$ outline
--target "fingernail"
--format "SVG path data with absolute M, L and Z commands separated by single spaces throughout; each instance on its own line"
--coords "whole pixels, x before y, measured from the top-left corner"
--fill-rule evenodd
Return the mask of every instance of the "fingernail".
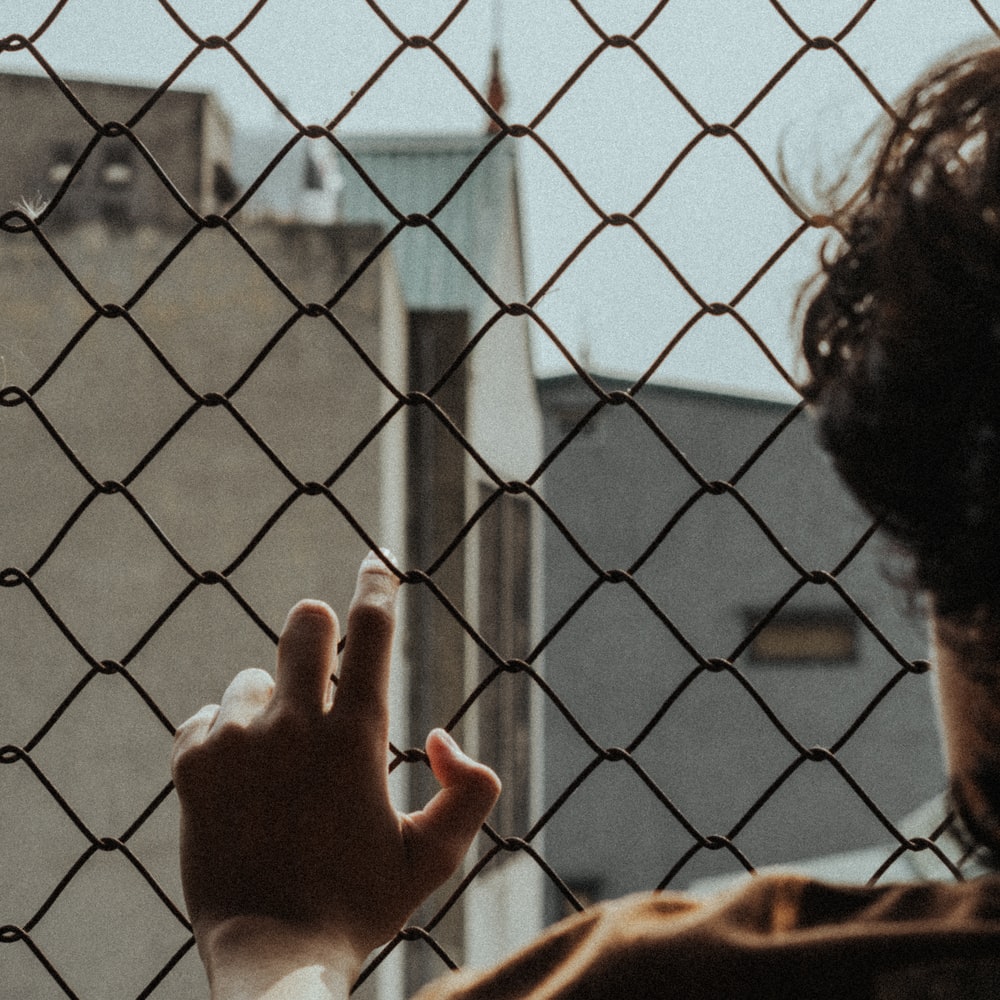
M 438 727 L 435 731 L 456 757 L 460 760 L 469 763 L 474 763 L 462 749 L 452 735 L 446 730 Z
M 385 572 L 391 572 L 390 567 L 395 565 L 395 558 L 390 549 L 382 547 L 378 552 L 372 550 L 367 553 L 362 562 L 362 567 L 367 570 L 370 569 L 380 569 Z M 390 566 L 386 566 L 387 562 Z
M 438 728 L 436 731 L 444 742 L 454 751 L 461 753 L 460 748 L 455 740 L 449 732 L 442 728 Z
M 379 594 L 394 601 L 401 585 L 401 577 L 391 561 L 387 564 L 386 559 L 391 560 L 391 553 L 383 557 L 373 550 L 366 555 L 359 568 L 354 597 L 354 601 L 363 599 L 369 602 L 379 599 Z M 381 550 L 384 554 L 387 550 Z

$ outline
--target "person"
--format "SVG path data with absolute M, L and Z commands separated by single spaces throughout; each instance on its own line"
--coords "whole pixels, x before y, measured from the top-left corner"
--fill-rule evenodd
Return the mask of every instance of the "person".
M 816 416 L 819 437 L 846 483 L 912 562 L 912 588 L 925 596 L 931 628 L 944 748 L 955 827 L 985 874 L 965 881 L 835 886 L 793 875 L 759 876 L 738 890 L 704 901 L 658 892 L 598 905 L 556 926 L 496 970 L 450 974 L 420 996 L 472 1000 L 626 997 L 990 998 L 1000 993 L 1000 584 L 1000 49 L 972 52 L 930 72 L 907 96 L 878 154 L 870 180 L 836 220 L 844 238 L 823 260 L 819 284 L 806 292 L 802 341 L 809 374 L 802 391 Z M 431 732 L 425 749 L 442 790 L 422 811 L 402 816 L 389 803 L 386 782 L 388 668 L 398 585 L 389 558 L 375 552 L 361 564 L 335 693 L 330 682 L 339 635 L 336 616 L 321 602 L 305 601 L 291 610 L 279 640 L 276 677 L 255 669 L 238 674 L 217 706 L 208 706 L 178 728 L 171 763 L 181 807 L 181 864 L 186 903 L 215 1000 L 316 1000 L 346 997 L 368 952 L 394 935 L 422 899 L 454 870 L 501 790 L 493 772 L 465 756 L 444 731 Z

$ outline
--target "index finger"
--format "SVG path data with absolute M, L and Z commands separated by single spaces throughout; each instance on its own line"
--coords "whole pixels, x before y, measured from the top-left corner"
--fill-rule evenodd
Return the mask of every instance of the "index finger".
M 384 722 L 387 717 L 388 686 L 395 619 L 395 610 L 399 581 L 378 555 L 369 553 L 360 565 L 355 593 L 349 610 L 347 633 L 333 708 L 335 714 L 365 715 L 373 722 Z
M 277 701 L 314 711 L 323 711 L 328 701 L 328 693 L 335 662 L 339 633 L 338 620 L 330 607 L 321 601 L 303 600 L 296 604 L 289 613 L 278 642 L 278 658 L 274 696 Z

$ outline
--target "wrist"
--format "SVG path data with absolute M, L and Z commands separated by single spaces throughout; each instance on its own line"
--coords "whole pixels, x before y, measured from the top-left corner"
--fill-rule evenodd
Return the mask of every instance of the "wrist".
M 198 948 L 210 983 L 212 1000 L 345 1000 L 360 971 L 364 958 L 345 939 L 329 931 L 298 926 L 274 918 L 254 915 L 231 918 L 204 928 L 196 926 Z

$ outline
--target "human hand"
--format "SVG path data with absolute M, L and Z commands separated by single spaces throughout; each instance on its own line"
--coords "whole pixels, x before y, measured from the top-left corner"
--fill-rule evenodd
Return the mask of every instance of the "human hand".
M 295 965 L 336 966 L 349 987 L 368 952 L 393 936 L 413 910 L 455 870 L 499 794 L 499 781 L 490 769 L 467 758 L 442 729 L 427 738 L 427 755 L 442 789 L 423 810 L 403 816 L 392 807 L 388 793 L 388 680 L 398 581 L 372 553 L 361 564 L 335 696 L 331 684 L 339 638 L 337 616 L 322 602 L 302 601 L 291 610 L 280 637 L 275 681 L 263 670 L 244 670 L 232 681 L 218 706 L 208 705 L 177 729 L 171 763 L 181 807 L 181 872 L 188 912 L 216 996 L 271 996 L 262 990 L 224 993 L 219 983 L 234 969 L 246 979 L 248 962 L 268 967 L 263 979 L 273 984 Z

